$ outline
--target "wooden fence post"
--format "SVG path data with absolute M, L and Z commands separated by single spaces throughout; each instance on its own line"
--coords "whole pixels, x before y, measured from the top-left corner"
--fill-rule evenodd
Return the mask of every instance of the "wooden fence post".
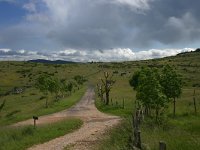
M 139 129 L 137 132 L 138 136 L 137 134 L 138 141 L 137 142 L 137 147 L 141 149 L 141 131 Z
M 123 108 L 124 109 L 125 107 L 124 104 L 125 106 L 124 101 L 125 101 L 123 97 L 122 109 Z
M 37 116 L 33 116 L 34 124 L 34 128 L 36 128 L 36 120 L 38 120 L 38 117 Z
M 194 88 L 193 101 L 195 113 L 196 115 L 197 112 L 196 103 L 195 90 Z
M 166 143 L 162 141 L 160 141 L 159 144 L 159 150 L 166 150 Z
M 142 146 L 141 141 L 141 131 L 139 130 L 140 126 L 139 128 L 140 124 L 140 118 L 141 120 L 140 113 L 139 112 L 141 111 L 137 110 L 136 110 L 135 114 L 132 116 L 133 122 L 133 146 L 137 147 L 137 148 L 141 149 L 141 144 Z

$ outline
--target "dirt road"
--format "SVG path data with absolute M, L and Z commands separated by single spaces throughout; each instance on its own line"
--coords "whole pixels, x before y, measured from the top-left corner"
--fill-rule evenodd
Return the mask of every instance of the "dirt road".
M 94 90 L 90 87 L 86 92 L 85 94 L 79 102 L 73 107 L 67 110 L 66 110 L 56 113 L 49 115 L 39 117 L 37 124 L 45 124 L 55 122 L 59 120 L 62 120 L 71 117 L 76 117 L 82 119 L 84 122 L 83 126 L 79 129 L 72 133 L 67 134 L 61 137 L 59 137 L 48 142 L 31 147 L 29 150 L 59 150 L 63 149 L 67 147 L 71 150 L 86 150 L 91 149 L 91 145 L 97 140 L 98 140 L 101 135 L 108 129 L 113 126 L 120 122 L 120 118 L 118 117 L 105 114 L 98 111 L 94 104 Z M 24 125 L 33 124 L 33 120 L 31 119 L 29 120 L 23 121 L 15 124 L 14 126 L 19 126 Z

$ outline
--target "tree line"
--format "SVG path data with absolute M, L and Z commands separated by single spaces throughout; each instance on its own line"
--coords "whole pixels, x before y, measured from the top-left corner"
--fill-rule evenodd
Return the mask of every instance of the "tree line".
M 55 77 L 51 76 L 47 74 L 43 74 L 39 76 L 36 81 L 35 87 L 41 91 L 45 97 L 45 106 L 47 109 L 48 105 L 48 100 L 49 94 L 54 95 L 55 97 L 55 101 L 57 101 L 62 97 L 63 97 L 67 94 L 71 95 L 72 92 L 74 88 L 78 88 L 79 90 L 79 85 L 81 85 L 87 80 L 84 77 L 79 75 L 75 76 L 74 76 L 73 80 L 65 81 L 67 80 L 61 80 Z

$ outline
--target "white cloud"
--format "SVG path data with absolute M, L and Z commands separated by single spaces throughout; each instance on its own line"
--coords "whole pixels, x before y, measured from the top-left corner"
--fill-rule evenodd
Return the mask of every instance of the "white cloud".
M 67 17 L 68 17 L 69 9 L 72 7 L 73 1 L 69 0 L 55 0 L 57 1 L 51 0 L 41 0 L 40 3 L 35 1 L 30 1 L 32 2 L 27 3 L 22 7 L 30 12 L 31 12 L 26 15 L 26 19 L 29 21 L 31 21 L 41 23 L 50 23 L 52 27 L 52 25 L 58 25 L 66 23 Z M 72 13 L 71 10 L 70 13 Z
M 1 61 L 8 60 L 14 60 L 21 61 L 33 59 L 48 59 L 48 56 L 41 53 L 40 53 L 33 51 L 21 50 L 14 51 L 10 49 L 0 49 L 0 59 Z
M 27 51 L 24 50 L 20 50 L 18 52 L 21 54 L 23 54 Z
M 36 6 L 34 2 L 35 1 L 30 1 L 30 2 L 23 5 L 23 8 L 29 11 L 30 12 L 36 12 L 37 10 L 36 11 Z
M 192 48 L 186 48 L 182 49 L 151 49 L 147 51 L 140 51 L 136 53 L 136 58 L 134 59 L 139 60 L 143 60 L 147 59 L 160 58 L 169 56 L 173 56 L 179 53 L 186 52 L 194 51 L 196 49 Z
M 51 22 L 49 22 L 50 20 L 49 16 L 43 13 L 32 13 L 34 14 L 30 14 L 26 16 L 26 20 L 29 21 L 33 22 L 38 23 L 38 22 L 42 24 L 47 24 Z
M 170 28 L 173 32 L 176 32 L 176 35 L 173 36 L 180 36 L 178 37 L 180 38 L 175 41 L 182 40 L 187 41 L 194 40 L 198 39 L 200 31 L 199 23 L 193 15 L 189 12 L 186 13 L 182 15 L 184 16 L 179 17 L 175 17 L 173 16 L 168 18 L 167 22 L 165 26 L 166 29 Z
M 40 59 L 61 60 L 73 61 L 80 62 L 101 61 L 105 62 L 120 61 L 124 61 L 143 60 L 157 58 L 167 57 L 168 56 L 172 56 L 182 52 L 194 51 L 195 49 L 191 48 L 177 49 L 153 49 L 145 51 L 134 52 L 134 51 L 128 48 L 116 48 L 118 49 L 98 50 L 89 51 L 87 50 L 77 50 L 73 49 L 63 50 L 57 52 L 45 53 L 41 53 L 33 51 L 21 50 L 15 51 L 8 49 L 0 49 L 0 60 L 21 60 Z
M 112 0 L 112 2 L 118 5 L 125 5 L 130 7 L 128 8 L 130 8 L 134 11 L 138 13 L 145 13 L 142 11 L 147 10 L 151 9 L 150 8 L 150 2 L 155 1 L 153 0 Z
M 0 52 L 6 53 L 12 50 L 8 49 L 0 49 Z
M 78 50 L 70 49 L 69 50 L 59 51 L 60 52 L 57 54 L 62 55 L 68 56 L 66 55 L 72 55 L 78 52 L 76 51 Z
M 58 21 L 57 23 L 65 22 L 65 21 L 67 18 L 69 10 L 69 8 L 72 4 L 71 0 L 55 0 L 57 1 L 49 0 L 43 0 L 43 1 L 46 5 L 46 6 L 48 9 L 50 15 L 54 21 Z

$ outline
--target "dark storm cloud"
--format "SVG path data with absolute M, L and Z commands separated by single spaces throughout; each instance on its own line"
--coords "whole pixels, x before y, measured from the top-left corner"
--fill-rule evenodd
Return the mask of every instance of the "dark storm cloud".
M 138 49 L 148 49 L 153 48 L 158 45 L 161 46 L 171 45 L 168 47 L 184 47 L 191 46 L 192 44 L 200 39 L 200 13 L 199 8 L 200 4 L 200 0 L 138 0 L 86 0 L 62 0 L 54 1 L 44 0 L 40 1 L 36 0 L 27 2 L 22 8 L 27 10 L 27 14 L 24 16 L 25 20 L 20 24 L 18 28 L 14 27 L 10 31 L 10 27 L 3 27 L 7 31 L 5 32 L 0 31 L 0 46 L 13 48 L 40 49 L 58 50 L 67 48 L 92 50 L 97 49 L 125 48 Z
M 153 41 L 158 41 L 164 44 L 184 43 L 186 41 L 191 42 L 197 40 L 199 40 L 200 34 L 200 25 L 199 27 L 200 19 L 200 13 L 198 10 L 198 6 L 200 5 L 200 1 L 196 0 L 191 2 L 192 1 L 186 0 L 180 0 L 176 1 L 172 0 L 167 0 L 163 1 L 159 0 L 160 1 L 155 1 L 150 11 L 144 17 L 144 19 L 137 19 L 135 20 L 139 20 L 138 24 L 142 24 L 143 28 L 140 28 L 140 34 L 138 34 L 139 38 L 139 40 L 150 41 L 155 40 Z M 143 34 L 145 34 L 147 38 L 145 40 Z
M 72 14 L 71 12 L 68 17 L 69 19 L 70 20 L 65 23 L 68 25 L 56 28 L 49 32 L 48 36 L 51 38 L 60 42 L 67 47 L 73 48 L 84 49 L 82 48 L 89 49 L 87 48 L 92 49 L 105 48 L 115 46 L 113 47 L 118 47 L 122 44 L 121 37 L 124 37 L 123 33 L 120 28 L 122 27 L 119 27 L 123 24 L 119 13 L 117 9 L 110 4 L 105 3 L 97 4 L 88 4 L 81 1 L 81 2 L 77 3 L 75 7 L 78 12 L 72 10 Z
M 134 11 L 126 5 L 116 5 L 112 3 L 100 3 L 92 5 L 92 4 L 81 2 L 77 3 L 75 8 L 80 11 L 68 14 L 70 19 L 68 24 L 62 28 L 59 29 L 57 28 L 53 30 L 48 34 L 52 39 L 62 43 L 64 46 L 72 48 L 99 49 L 124 47 L 137 48 L 142 48 L 153 47 L 155 42 L 165 45 L 174 45 L 183 44 L 183 46 L 185 42 L 190 43 L 199 40 L 200 36 L 200 17 L 199 19 L 200 13 L 198 6 L 200 5 L 200 1 L 196 0 L 192 2 L 188 0 L 180 0 L 176 1 L 172 0 L 167 0 L 163 1 L 159 0 L 156 0 L 150 3 L 150 8 L 140 13 L 140 10 Z

